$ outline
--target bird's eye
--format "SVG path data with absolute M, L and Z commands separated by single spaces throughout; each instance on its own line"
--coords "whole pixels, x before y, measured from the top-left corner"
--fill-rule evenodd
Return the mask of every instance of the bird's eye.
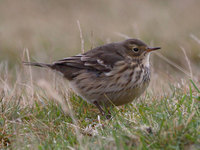
M 132 50 L 137 53 L 139 50 L 138 48 L 133 48 Z

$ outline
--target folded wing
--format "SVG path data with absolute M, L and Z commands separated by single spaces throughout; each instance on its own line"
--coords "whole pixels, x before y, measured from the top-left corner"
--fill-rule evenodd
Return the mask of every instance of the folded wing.
M 118 53 L 117 52 L 114 47 L 114 46 L 109 45 L 111 46 L 105 46 L 96 48 L 87 52 L 83 54 L 70 57 L 57 61 L 53 63 L 51 68 L 56 70 L 64 74 L 64 76 L 70 80 L 77 76 L 80 72 L 80 71 L 85 70 L 92 71 L 99 74 L 104 73 L 111 71 L 111 70 L 116 62 L 122 60 L 123 60 L 123 56 Z

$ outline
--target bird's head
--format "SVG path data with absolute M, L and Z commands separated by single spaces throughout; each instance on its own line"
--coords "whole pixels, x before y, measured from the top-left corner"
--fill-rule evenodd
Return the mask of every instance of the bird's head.
M 150 53 L 156 50 L 162 49 L 159 47 L 149 47 L 143 42 L 137 39 L 128 39 L 122 42 L 122 43 L 125 48 L 125 53 L 129 56 L 136 59 L 144 59 L 144 58 L 149 56 Z

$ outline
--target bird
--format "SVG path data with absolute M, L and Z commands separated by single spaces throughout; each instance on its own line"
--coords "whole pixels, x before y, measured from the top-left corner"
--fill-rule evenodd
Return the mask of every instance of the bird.
M 81 97 L 86 101 L 96 106 L 99 110 L 102 115 L 106 115 L 106 111 L 102 107 L 107 108 L 110 106 L 118 106 L 130 103 L 134 100 L 138 98 L 142 95 L 149 85 L 151 77 L 151 73 L 150 56 L 151 52 L 161 49 L 161 47 L 150 47 L 141 40 L 132 38 L 133 39 L 128 39 L 118 42 L 114 42 L 103 45 L 92 49 L 84 53 L 69 57 L 50 63 L 24 62 L 22 62 L 26 65 L 28 65 L 49 68 L 56 71 L 62 73 L 64 77 L 69 81 L 69 85 L 75 93 Z

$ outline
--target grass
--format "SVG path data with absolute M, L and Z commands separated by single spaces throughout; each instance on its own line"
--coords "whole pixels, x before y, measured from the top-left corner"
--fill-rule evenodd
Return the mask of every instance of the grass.
M 199 88 L 197 84 L 191 80 L 184 84 L 176 86 L 170 85 L 171 90 L 170 94 L 163 93 L 155 96 L 152 92 L 144 94 L 139 100 L 119 108 L 115 107 L 110 109 L 113 117 L 111 120 L 106 120 L 106 118 L 101 116 L 95 107 L 87 103 L 70 91 L 62 79 L 57 79 L 56 84 L 48 83 L 48 77 L 46 81 L 41 79 L 37 82 L 33 82 L 33 87 L 29 87 L 31 82 L 21 84 L 19 79 L 12 85 L 1 80 L 3 87 L 1 90 L 0 99 L 0 145 L 2 149 L 90 149 L 176 149 L 199 149 L 200 145 L 200 105 Z M 33 88 L 33 94 L 31 92 L 30 88 Z

